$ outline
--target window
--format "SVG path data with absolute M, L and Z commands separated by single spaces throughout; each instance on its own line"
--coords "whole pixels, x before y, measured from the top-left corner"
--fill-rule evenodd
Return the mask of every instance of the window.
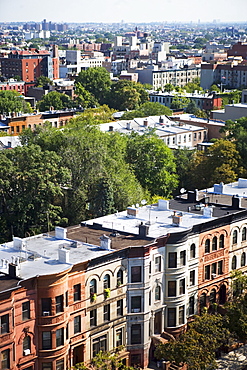
M 206 306 L 206 294 L 204 293 L 202 294 L 201 294 L 199 302 L 200 302 L 200 309 L 201 309 Z
M 51 298 L 42 298 L 41 301 L 42 312 L 42 316 L 47 316 L 51 315 Z
M 161 299 L 161 289 L 159 285 L 157 285 L 155 289 L 155 301 L 157 301 Z
M 103 316 L 104 322 L 109 321 L 110 321 L 110 304 L 106 304 L 108 305 L 104 305 L 103 314 Z
M 157 256 L 156 258 L 155 256 L 155 272 L 157 272 L 161 271 L 161 256 Z
M 175 297 L 176 295 L 176 281 L 168 281 L 168 297 Z
M 90 327 L 93 327 L 97 325 L 97 313 L 96 309 L 92 310 L 90 312 Z
M 179 282 L 179 293 L 180 295 L 185 294 L 185 279 L 181 279 Z
M 28 301 L 23 303 L 22 304 L 22 320 L 24 321 L 30 319 L 30 302 Z
M 205 242 L 205 253 L 210 253 L 210 239 L 207 239 Z
M 221 234 L 219 240 L 219 248 L 224 248 L 224 236 L 225 235 Z
M 1 369 L 9 369 L 10 367 L 10 350 L 8 349 L 1 352 Z
M 118 300 L 117 303 L 117 316 L 122 316 L 123 314 L 123 300 L 121 299 L 122 300 Z
M 235 244 L 237 243 L 237 236 L 238 238 L 237 230 L 234 230 L 233 234 L 232 243 Z
M 211 270 L 212 278 L 217 277 L 215 276 L 217 273 L 217 263 L 213 263 L 211 266 Z
M 64 329 L 62 328 L 58 329 L 56 331 L 56 347 L 58 347 L 64 345 Z
M 246 262 L 246 254 L 244 251 L 241 256 L 241 267 L 245 266 Z
M 185 251 L 181 251 L 180 254 L 180 266 L 182 266 L 186 265 L 186 251 L 184 250 Z
M 43 350 L 47 350 L 52 348 L 51 333 L 52 332 L 48 331 L 46 332 L 42 332 L 42 348 Z
M 232 261 L 232 270 L 235 270 L 237 266 L 237 260 L 236 256 L 233 256 Z
M 171 268 L 176 268 L 177 266 L 177 253 L 175 252 L 169 252 L 168 257 L 168 267 Z
M 56 313 L 57 313 L 63 312 L 63 295 L 59 295 L 61 296 L 57 296 L 55 299 L 56 301 Z
M 218 237 L 214 236 L 212 242 L 212 251 L 216 251 L 217 249 L 217 238 Z
M 103 285 L 104 289 L 109 289 L 110 287 L 110 275 L 108 274 L 106 274 L 103 279 Z
M 193 315 L 194 313 L 194 307 L 195 301 L 194 296 L 191 296 L 189 299 L 189 315 Z
M 223 261 L 219 261 L 218 264 L 218 273 L 219 275 L 223 274 Z
M 74 318 L 74 334 L 81 332 L 81 316 L 79 315 L 75 317 Z
M 141 312 L 141 296 L 132 296 L 131 299 L 131 312 L 136 313 Z
M 24 356 L 30 354 L 31 352 L 31 340 L 30 336 L 27 335 L 27 337 L 26 335 L 23 341 L 23 354 Z
M 65 302 L 67 308 L 69 304 L 68 303 L 68 291 L 66 291 L 65 296 Z
M 195 258 L 195 247 L 196 249 L 194 242 L 190 247 L 190 258 L 192 258 L 190 259 Z
M 57 360 L 56 363 L 56 370 L 64 370 L 64 359 L 59 359 L 61 360 Z
M 52 363 L 50 362 L 48 363 L 42 363 L 42 370 L 52 370 Z
M 180 308 L 179 306 L 179 325 L 185 324 L 184 323 L 184 318 L 185 306 L 181 306 Z
M 209 280 L 210 278 L 210 265 L 206 265 L 208 266 L 205 266 L 205 280 Z
M 66 340 L 70 339 L 69 338 L 69 325 L 67 322 L 66 327 Z
M 100 351 L 105 352 L 107 351 L 107 337 L 108 336 L 104 335 L 98 338 L 94 339 L 93 340 L 93 357 L 95 357 Z
M 196 285 L 195 284 L 195 270 L 191 270 L 193 271 L 190 271 L 190 286 Z
M 117 286 L 119 286 L 123 284 L 123 273 L 122 269 L 119 269 L 117 275 Z
M 7 313 L 6 315 L 2 315 L 0 318 L 0 334 L 4 334 L 9 332 L 9 316 Z
M 168 321 L 167 326 L 170 327 L 175 327 L 176 325 L 176 308 L 168 308 Z
M 122 345 L 123 345 L 123 329 L 121 328 L 119 329 L 117 329 L 116 332 L 116 347 L 118 347 Z
M 92 279 L 90 282 L 90 292 L 91 296 L 92 294 L 96 294 L 97 292 L 97 286 L 96 279 Z
M 81 300 L 81 284 L 78 284 L 74 285 L 73 289 L 74 293 L 73 296 L 74 294 L 74 301 L 78 301 Z
M 140 344 L 142 343 L 141 336 L 141 325 L 139 324 L 135 324 L 131 326 L 131 342 L 132 346 L 134 344 Z
M 242 241 L 246 241 L 246 228 L 245 226 L 242 230 Z
M 214 288 L 210 293 L 209 299 L 211 304 L 216 302 L 216 291 Z
M 132 283 L 141 282 L 141 266 L 132 266 L 131 269 L 131 281 Z

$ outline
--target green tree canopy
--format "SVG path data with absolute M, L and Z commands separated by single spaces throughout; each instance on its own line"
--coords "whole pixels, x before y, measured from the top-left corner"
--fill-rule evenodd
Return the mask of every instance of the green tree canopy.
M 40 111 L 44 111 L 49 110 L 52 106 L 54 110 L 60 110 L 64 108 L 70 108 L 74 105 L 73 104 L 72 100 L 67 95 L 60 93 L 56 91 L 52 91 L 45 95 L 44 95 L 43 99 L 38 102 L 37 106 Z
M 30 104 L 25 101 L 23 96 L 21 95 L 16 91 L 0 91 L 0 113 L 3 114 L 8 114 L 13 112 L 17 112 L 30 113 L 32 110 Z
M 53 85 L 53 81 L 49 78 L 43 75 L 42 75 L 38 77 L 36 81 L 36 86 L 39 87 L 43 87 L 47 85 Z
M 133 169 L 134 173 L 144 189 L 148 190 L 153 195 L 158 195 L 166 197 L 170 196 L 171 192 L 177 187 L 177 180 L 175 162 L 172 152 L 155 134 L 149 133 L 141 135 L 135 133 L 130 136 L 127 149 L 127 160 Z
M 81 71 L 77 77 L 76 78 L 76 83 L 79 83 L 78 82 L 88 91 L 95 97 L 96 101 L 100 104 L 104 104 L 105 102 L 105 98 L 109 91 L 110 91 L 111 81 L 109 72 L 103 67 L 95 67 L 93 68 L 88 68 L 87 70 Z
M 160 115 L 172 115 L 172 111 L 167 107 L 157 102 L 145 102 L 137 109 L 130 112 L 125 112 L 121 118 L 124 119 L 133 119 L 139 117 L 157 116 Z
M 179 96 L 177 96 L 177 95 L 173 97 L 171 105 L 170 104 L 171 109 L 177 110 L 180 109 L 185 109 L 188 105 L 190 103 L 190 99 L 187 98 L 181 95 Z
M 144 87 L 139 83 L 131 81 L 124 80 L 120 80 L 113 83 L 109 94 L 107 100 L 108 105 L 112 108 L 119 110 L 132 110 L 138 108 L 142 104 L 148 100 L 148 94 Z

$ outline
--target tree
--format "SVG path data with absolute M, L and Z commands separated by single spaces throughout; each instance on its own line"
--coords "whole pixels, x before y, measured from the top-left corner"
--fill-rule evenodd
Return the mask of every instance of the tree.
M 187 190 L 191 188 L 191 180 L 190 182 L 191 175 L 190 164 L 195 152 L 195 151 L 186 148 L 182 149 L 180 148 L 173 151 L 175 159 L 176 167 L 176 174 L 177 172 L 179 182 L 176 190 L 176 194 L 180 194 L 180 189 L 184 188 L 185 189 Z
M 190 101 L 189 99 L 183 96 L 177 96 L 177 95 L 173 97 L 172 102 L 170 106 L 170 108 L 176 110 L 185 109 L 188 105 Z
M 29 103 L 25 102 L 24 97 L 21 95 L 16 91 L 0 91 L 0 113 L 3 114 L 8 114 L 14 112 L 16 112 L 31 113 L 32 111 L 31 107 Z
M 76 78 L 76 83 L 79 83 L 78 82 L 88 91 L 95 97 L 96 101 L 100 104 L 104 104 L 105 102 L 105 98 L 109 91 L 110 91 L 111 81 L 109 72 L 103 67 L 92 67 L 94 68 L 89 68 L 86 70 L 80 72 Z
M 197 113 L 198 109 L 194 100 L 191 99 L 189 104 L 187 105 L 186 109 L 186 113 L 190 113 L 195 115 Z
M 148 93 L 140 83 L 124 80 L 120 80 L 112 84 L 110 92 L 107 99 L 107 102 L 110 107 L 119 110 L 132 110 L 138 108 L 142 104 L 148 100 Z
M 155 351 L 155 356 L 159 359 L 164 359 L 173 362 L 177 365 L 186 364 L 189 370 L 196 370 L 216 369 L 217 365 L 215 359 L 215 351 L 228 342 L 230 338 L 230 332 L 224 325 L 224 321 L 221 315 L 211 315 L 206 313 L 201 316 L 196 316 L 194 321 L 189 324 L 189 328 L 187 332 L 180 336 L 179 340 L 175 341 L 171 341 L 166 344 L 162 344 L 158 345 Z
M 169 92 L 174 91 L 175 88 L 174 85 L 173 85 L 169 83 L 168 83 L 164 86 L 163 90 Z
M 76 103 L 84 108 L 94 107 L 98 104 L 94 96 L 88 91 L 84 88 L 80 82 L 77 82 L 75 91 L 76 97 L 75 99 Z
M 43 75 L 42 75 L 38 77 L 36 81 L 36 86 L 39 87 L 43 87 L 47 85 L 53 85 L 53 81 L 49 78 Z
M 194 188 L 205 188 L 211 186 L 215 183 L 223 182 L 228 183 L 235 181 L 237 179 L 239 171 L 240 171 L 239 164 L 240 157 L 235 144 L 226 140 L 219 139 L 205 152 L 196 152 L 190 164 L 191 178 L 191 186 Z
M 210 91 L 221 92 L 220 88 L 215 84 L 212 84 L 210 88 Z
M 43 99 L 37 104 L 37 106 L 40 111 L 43 111 L 50 110 L 52 106 L 54 110 L 60 110 L 64 108 L 71 108 L 73 104 L 71 100 L 67 95 L 60 93 L 56 91 L 52 91 L 45 95 L 44 95 Z
M 42 152 L 39 146 L 29 145 L 31 146 L 17 147 L 9 151 L 0 151 L 0 202 L 2 211 L 0 217 L 0 225 L 4 221 L 9 232 L 8 239 L 11 237 L 11 233 L 20 237 L 24 237 L 28 233 L 36 233 L 44 231 L 58 223 L 62 222 L 61 213 L 62 209 L 59 204 L 59 200 L 63 195 L 62 190 L 62 186 L 66 184 L 69 179 L 69 175 L 65 168 L 60 166 L 61 158 L 53 152 L 46 151 Z
M 139 108 L 133 111 L 129 112 L 125 112 L 121 118 L 124 119 L 133 119 L 139 117 L 157 116 L 162 115 L 172 115 L 172 111 L 167 107 L 157 102 L 147 102 L 143 104 L 139 107 Z
M 147 133 L 141 136 L 135 132 L 129 138 L 127 149 L 127 160 L 133 169 L 134 172 L 141 185 L 153 195 L 158 195 L 168 197 L 177 186 L 177 178 L 174 157 L 171 150 L 153 133 Z
M 73 370 L 106 370 L 117 369 L 128 370 L 132 370 L 134 369 L 123 364 L 122 360 L 120 359 L 117 351 L 113 353 L 100 351 L 93 359 L 90 365 L 86 365 L 83 363 L 79 363 L 72 367 Z

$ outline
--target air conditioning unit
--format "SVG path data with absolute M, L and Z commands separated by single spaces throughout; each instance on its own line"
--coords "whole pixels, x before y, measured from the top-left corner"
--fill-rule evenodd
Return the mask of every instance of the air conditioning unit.
M 25 349 L 24 352 L 24 356 L 26 356 L 30 354 L 30 352 L 31 354 L 30 349 Z
M 212 279 L 215 279 L 217 276 L 215 273 L 212 273 Z
M 43 311 L 43 316 L 50 316 L 50 311 Z

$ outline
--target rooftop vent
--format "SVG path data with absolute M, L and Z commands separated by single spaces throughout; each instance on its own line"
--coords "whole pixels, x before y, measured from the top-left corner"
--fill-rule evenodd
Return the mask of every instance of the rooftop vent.
M 60 227 L 55 227 L 55 238 L 58 239 L 62 239 L 60 240 L 66 239 L 67 235 L 67 229 Z
M 161 210 L 169 210 L 169 200 L 159 199 L 158 202 L 158 209 Z
M 17 237 L 13 237 L 13 245 L 14 249 L 23 250 L 25 250 L 26 246 L 26 242 L 21 238 Z
M 108 250 L 112 249 L 110 248 L 111 246 L 111 241 L 110 237 L 106 236 L 108 235 L 103 234 L 100 238 L 101 244 L 100 242 L 100 247 L 103 249 Z
M 222 182 L 219 184 L 214 184 L 214 193 L 217 193 L 222 194 L 224 190 L 224 183 Z
M 203 210 L 203 217 L 207 218 L 211 218 L 213 215 L 213 208 L 211 207 L 204 207 Z
M 247 186 L 247 179 L 241 178 L 239 178 L 238 181 L 238 187 L 241 188 L 246 188 Z
M 59 262 L 64 263 L 69 263 L 69 249 L 63 247 L 59 249 L 58 250 L 58 256 Z

